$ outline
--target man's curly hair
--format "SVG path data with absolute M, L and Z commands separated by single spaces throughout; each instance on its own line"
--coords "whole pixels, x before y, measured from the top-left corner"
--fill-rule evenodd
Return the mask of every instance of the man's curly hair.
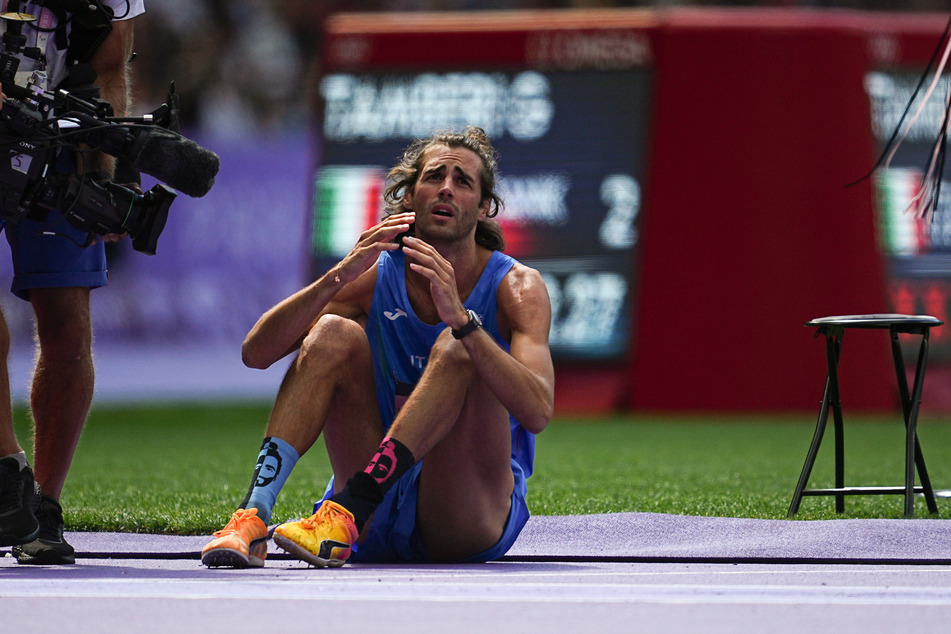
M 388 216 L 406 211 L 402 203 L 404 193 L 413 189 L 417 182 L 422 165 L 423 156 L 426 150 L 435 145 L 442 145 L 452 148 L 462 147 L 475 152 L 481 159 L 482 167 L 480 175 L 481 189 L 481 202 L 491 199 L 488 219 L 479 222 L 476 229 L 475 240 L 477 244 L 491 250 L 504 250 L 505 244 L 499 224 L 493 219 L 503 207 L 503 200 L 496 191 L 498 162 L 498 156 L 483 128 L 469 125 L 462 132 L 442 131 L 434 133 L 430 138 L 417 140 L 406 149 L 397 165 L 390 170 L 387 176 L 388 185 L 384 191 L 385 215 Z M 412 226 L 408 235 L 414 235 Z

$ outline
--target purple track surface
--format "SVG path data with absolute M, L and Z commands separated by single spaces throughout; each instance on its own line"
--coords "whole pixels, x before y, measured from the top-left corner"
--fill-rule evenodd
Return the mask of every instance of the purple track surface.
M 951 522 L 931 519 L 798 521 L 794 520 L 759 520 L 638 513 L 574 516 L 537 516 L 531 518 L 505 559 L 514 561 L 589 560 L 627 560 L 747 562 L 758 560 L 788 563 L 816 560 L 834 562 L 951 564 Z M 79 558 L 196 559 L 209 537 L 116 533 L 68 533 L 67 538 L 75 547 Z M 269 552 L 280 557 L 282 552 L 271 543 Z
M 277 630 L 289 627 L 312 630 L 414 632 L 562 632 L 594 630 L 600 632 L 888 632 L 913 626 L 916 632 L 948 632 L 951 615 L 951 523 L 940 519 L 811 521 L 753 520 L 628 513 L 604 515 L 532 518 L 504 561 L 470 565 L 349 565 L 337 570 L 314 569 L 288 557 L 272 544 L 266 568 L 245 570 L 209 569 L 200 564 L 198 553 L 209 537 L 102 533 L 67 533 L 79 556 L 75 566 L 34 567 L 18 565 L 12 557 L 0 557 L 0 620 L 4 632 L 200 632 Z

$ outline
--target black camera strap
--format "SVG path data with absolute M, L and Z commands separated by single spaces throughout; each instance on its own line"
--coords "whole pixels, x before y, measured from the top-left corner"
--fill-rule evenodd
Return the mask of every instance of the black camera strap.
M 111 8 L 105 6 L 98 2 L 92 3 L 82 0 L 79 4 L 83 6 L 86 10 L 71 13 L 71 29 L 67 51 L 67 64 L 91 62 L 94 55 L 113 29 L 112 23 L 113 15 Z M 76 4 L 75 0 L 45 0 L 49 2 L 71 4 Z

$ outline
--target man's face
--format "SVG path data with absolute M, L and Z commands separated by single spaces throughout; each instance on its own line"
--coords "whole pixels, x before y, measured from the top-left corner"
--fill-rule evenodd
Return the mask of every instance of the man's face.
M 415 226 L 416 235 L 422 239 L 431 242 L 460 239 L 472 236 L 478 221 L 487 218 L 490 200 L 481 201 L 481 160 L 476 153 L 466 148 L 452 148 L 442 145 L 435 145 L 425 151 L 418 180 L 413 190 L 404 194 L 404 206 L 416 213 Z
M 280 467 L 279 458 L 271 455 L 266 455 L 260 465 L 260 469 L 257 476 L 257 486 L 265 486 L 274 480 Z

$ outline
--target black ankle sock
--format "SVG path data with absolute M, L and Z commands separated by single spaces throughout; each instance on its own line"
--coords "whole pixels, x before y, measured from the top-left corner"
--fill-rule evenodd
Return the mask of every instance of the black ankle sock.
M 362 531 L 364 525 L 383 499 L 384 494 L 379 484 L 368 473 L 360 472 L 348 481 L 345 487 L 338 493 L 332 496 L 330 500 L 344 507 L 353 514 L 358 531 Z
M 411 451 L 399 441 L 387 436 L 382 442 L 378 451 L 370 462 L 366 470 L 357 474 L 348 481 L 344 489 L 330 499 L 353 513 L 358 530 L 362 530 L 363 526 L 379 505 L 387 491 L 415 464 L 415 459 Z

